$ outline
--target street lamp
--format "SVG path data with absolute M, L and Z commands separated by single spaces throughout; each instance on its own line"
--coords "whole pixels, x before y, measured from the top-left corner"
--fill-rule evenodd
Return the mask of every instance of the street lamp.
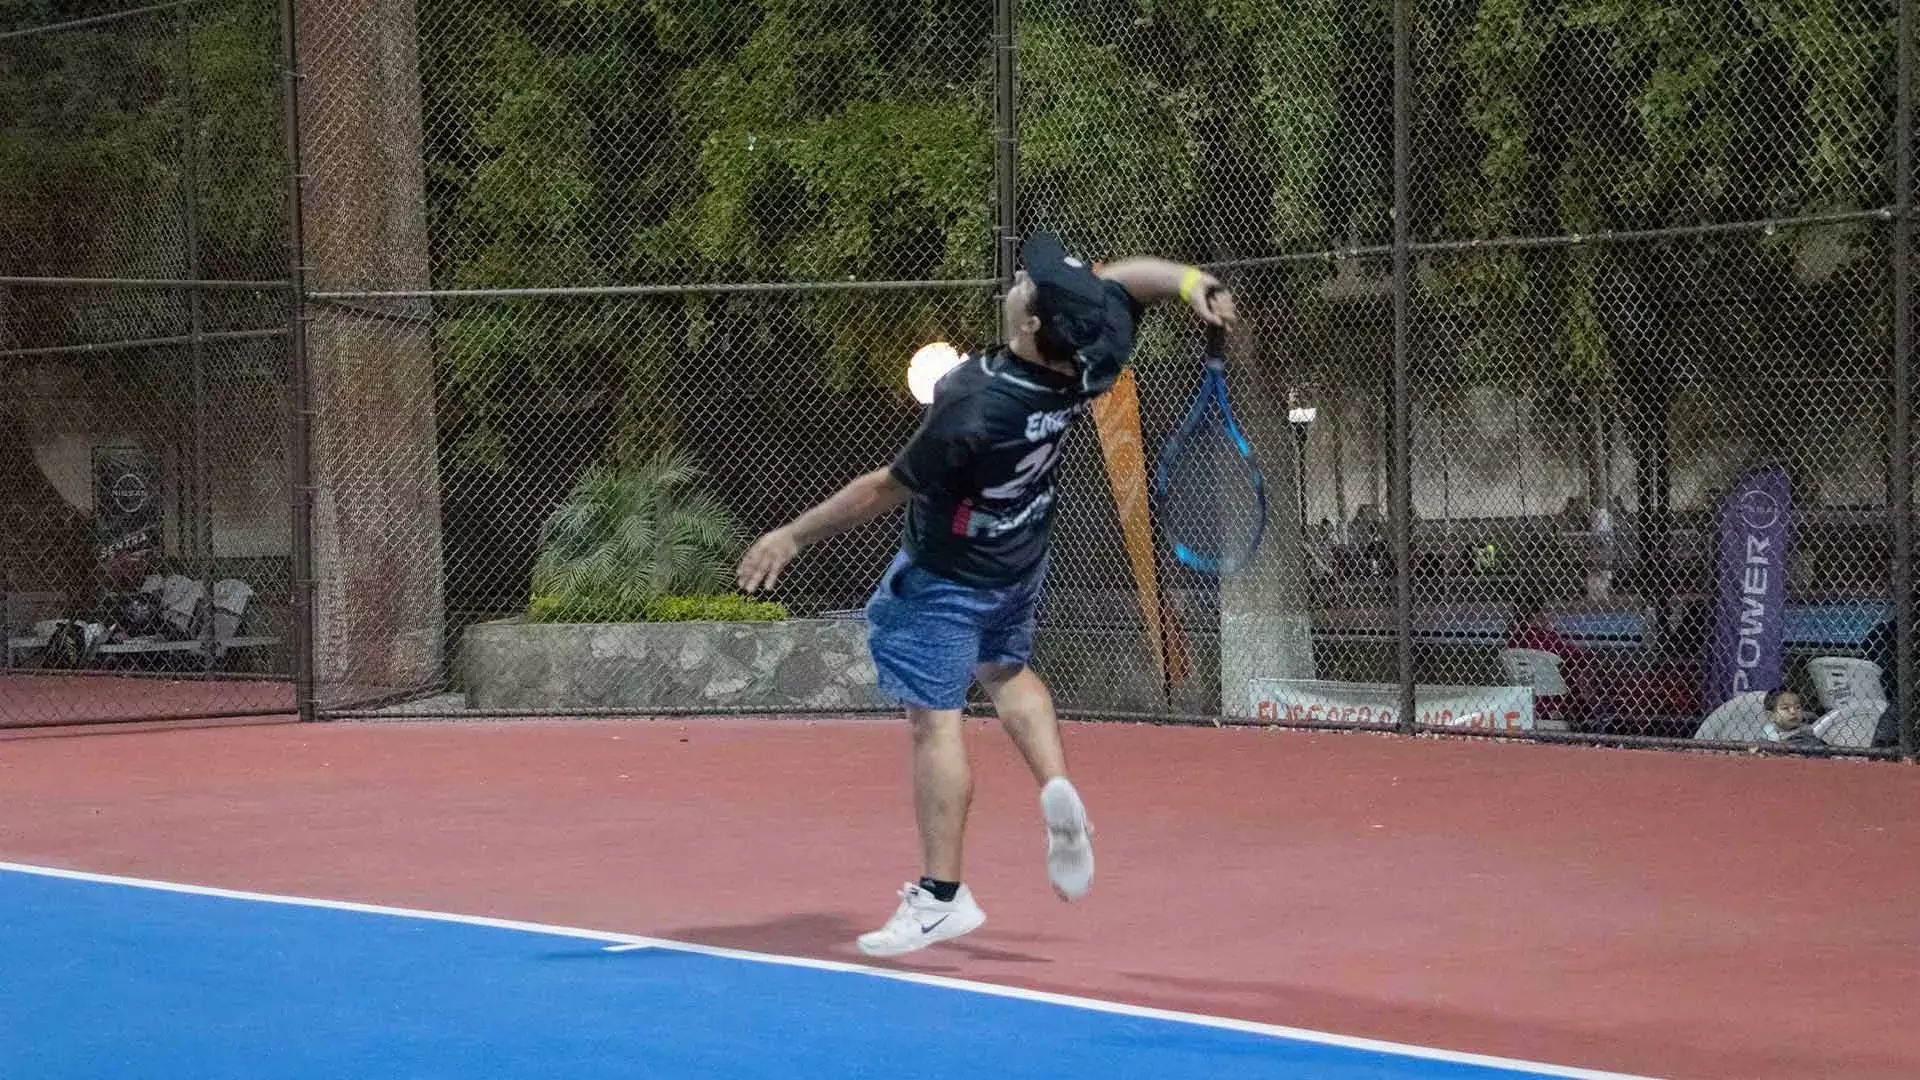
M 961 357 L 953 346 L 945 342 L 934 342 L 923 346 L 912 356 L 907 373 L 907 382 L 910 393 L 923 406 L 933 401 L 935 385 L 944 375 L 960 362 Z

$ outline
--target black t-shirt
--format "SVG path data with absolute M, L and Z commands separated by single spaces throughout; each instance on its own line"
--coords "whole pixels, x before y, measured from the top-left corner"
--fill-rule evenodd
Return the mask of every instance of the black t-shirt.
M 891 464 L 892 475 L 914 493 L 906 515 L 905 548 L 917 566 L 965 584 L 991 587 L 1016 583 L 1031 574 L 1045 556 L 1055 495 L 1054 472 L 1066 433 L 1089 407 L 1074 378 L 1030 364 L 1003 348 L 967 357 L 941 380 L 919 428 Z
M 919 429 L 891 463 L 892 476 L 914 493 L 907 516 L 904 546 L 915 564 L 943 577 L 976 586 L 995 587 L 1026 580 L 1044 560 L 1051 530 L 1056 468 L 1065 437 L 1090 405 L 1078 378 L 1030 363 L 1003 347 L 968 356 L 941 379 Z M 1126 301 L 1125 310 L 1137 321 L 1141 308 L 1116 282 L 1107 285 Z

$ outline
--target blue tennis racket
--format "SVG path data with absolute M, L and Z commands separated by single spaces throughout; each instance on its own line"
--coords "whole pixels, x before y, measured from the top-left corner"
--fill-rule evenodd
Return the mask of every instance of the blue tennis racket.
M 1251 446 L 1234 418 L 1225 377 L 1225 333 L 1211 324 L 1207 328 L 1202 383 L 1180 426 L 1164 447 L 1158 459 L 1155 496 L 1161 526 L 1180 562 L 1199 572 L 1214 576 L 1235 572 L 1251 563 L 1260 544 L 1268 514 L 1264 480 Z

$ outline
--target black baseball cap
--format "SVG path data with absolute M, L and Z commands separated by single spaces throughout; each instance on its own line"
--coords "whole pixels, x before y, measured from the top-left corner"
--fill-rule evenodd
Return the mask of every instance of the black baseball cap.
M 1097 393 L 1112 385 L 1132 348 L 1134 320 L 1125 300 L 1116 288 L 1097 276 L 1086 262 L 1067 253 L 1058 238 L 1047 231 L 1030 234 L 1022 248 L 1022 262 L 1035 289 L 1033 312 L 1042 322 L 1035 340 L 1046 359 L 1072 364 L 1081 375 L 1084 389 Z

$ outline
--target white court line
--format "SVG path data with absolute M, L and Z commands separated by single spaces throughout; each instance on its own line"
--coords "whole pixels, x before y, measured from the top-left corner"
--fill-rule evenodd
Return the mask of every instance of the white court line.
M 608 952 L 654 948 L 716 957 L 867 976 L 1131 1017 L 1190 1024 L 1370 1052 L 1451 1063 L 1517 1070 L 1572 1080 L 1653 1080 L 1657 1078 L 1445 1050 L 1209 1015 L 1168 1010 L 908 971 L 872 967 L 846 962 L 763 953 L 589 929 L 353 902 L 251 892 L 0 861 L 0 871 L 220 898 L 419 919 L 609 942 Z

